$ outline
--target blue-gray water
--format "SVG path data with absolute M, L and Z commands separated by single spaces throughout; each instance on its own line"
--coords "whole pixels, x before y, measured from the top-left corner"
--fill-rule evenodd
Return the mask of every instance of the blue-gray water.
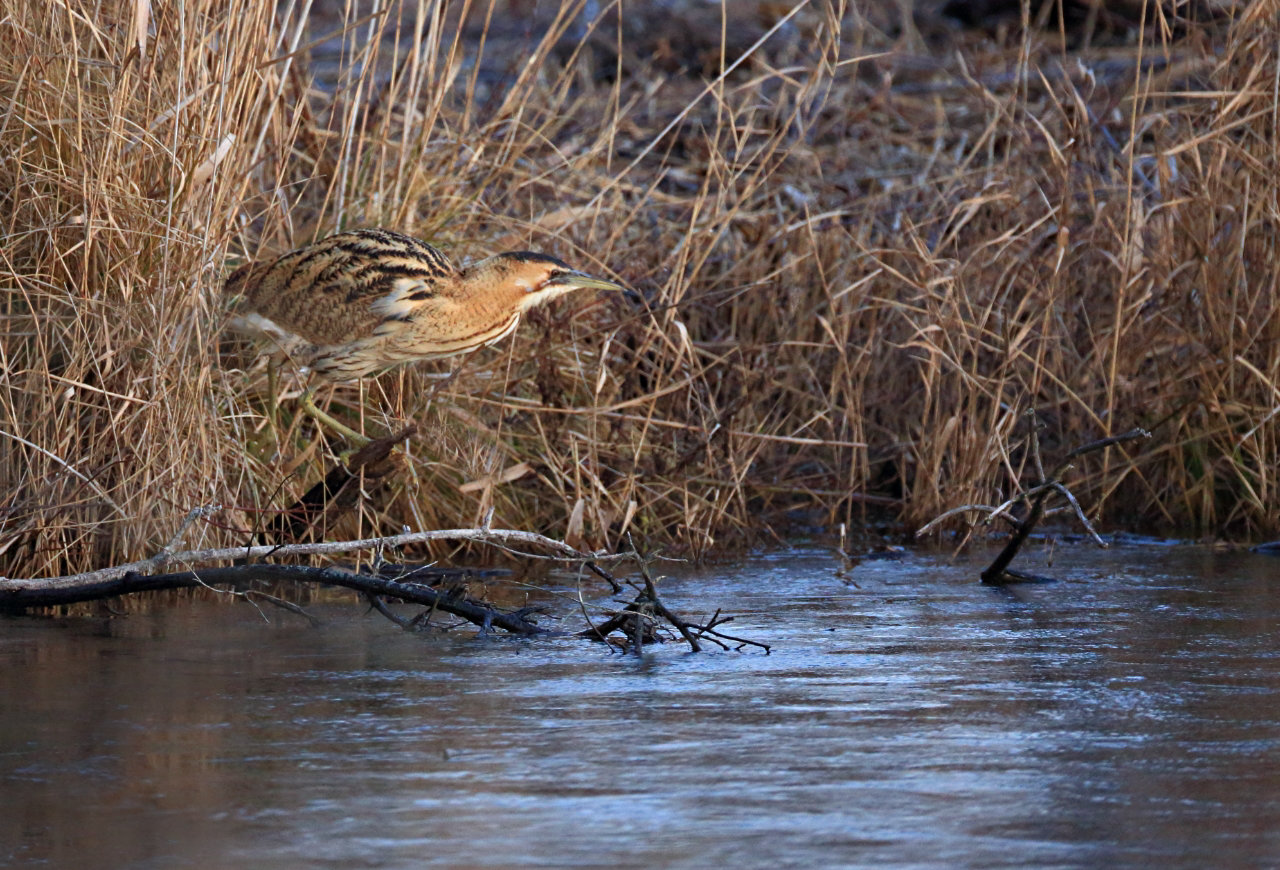
M 1128 545 L 1105 552 L 1059 552 L 1051 570 L 1063 582 L 1001 591 L 973 582 L 987 554 L 955 562 L 929 553 L 860 566 L 844 583 L 830 554 L 815 550 L 766 555 L 663 584 L 672 604 L 721 606 L 739 616 L 730 631 L 775 643 L 774 654 L 712 652 L 692 656 L 673 643 L 636 660 L 585 642 L 407 635 L 356 605 L 324 607 L 319 630 L 275 609 L 268 624 L 249 606 L 185 605 L 154 615 L 105 619 L 0 621 L 0 859 L 4 866 L 147 868 L 450 867 L 1099 867 L 1255 867 L 1280 865 L 1280 674 L 1277 670 L 1280 559 L 1171 546 Z

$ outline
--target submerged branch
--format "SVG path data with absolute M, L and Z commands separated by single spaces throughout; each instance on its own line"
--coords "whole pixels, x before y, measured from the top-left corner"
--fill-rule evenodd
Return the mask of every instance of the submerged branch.
M 151 575 L 129 572 L 106 583 L 98 583 L 91 597 L 65 588 L 51 590 L 40 596 L 30 593 L 23 597 L 21 607 L 50 606 L 98 599 L 139 592 L 241 584 L 252 581 L 315 583 L 347 588 L 371 596 L 388 596 L 453 614 L 477 625 L 501 628 L 511 633 L 528 636 L 550 634 L 548 630 L 518 616 L 505 613 L 485 603 L 439 591 L 421 583 L 407 582 L 330 567 L 255 563 Z M 7 594 L 0 598 L 0 604 L 8 608 L 16 605 Z M 377 608 L 386 615 L 385 605 Z
M 1043 515 L 1045 502 L 1051 492 L 1064 493 L 1091 534 L 1101 543 L 1101 539 L 1086 518 L 1073 494 L 1058 478 L 1071 467 L 1071 461 L 1080 456 L 1123 442 L 1140 438 L 1151 438 L 1150 432 L 1140 428 L 1136 428 L 1124 433 L 1097 440 L 1073 449 L 1054 470 L 1049 477 L 1032 489 L 1031 506 L 1028 516 L 1018 523 L 1010 540 L 987 569 L 981 573 L 982 584 L 993 585 L 1027 581 L 1028 575 L 1008 570 L 1009 566 Z M 1038 441 L 1033 441 L 1037 464 L 1041 466 L 1039 457 Z
M 1057 510 L 1046 510 L 1045 503 L 1051 492 L 1064 496 L 1082 525 L 1100 546 L 1107 546 L 1086 516 L 1076 497 L 1059 478 L 1070 469 L 1073 460 L 1083 455 L 1138 438 L 1151 438 L 1150 432 L 1140 428 L 1093 441 L 1070 450 L 1050 474 L 1045 474 L 1038 437 L 1033 424 L 1030 440 L 1031 458 L 1041 478 L 1037 484 L 997 506 L 969 504 L 947 510 L 916 531 L 916 537 L 921 537 L 952 516 L 975 511 L 986 514 L 984 522 L 989 524 L 999 518 L 1013 524 L 1013 534 L 1002 550 L 981 575 L 981 582 L 990 586 L 1024 582 L 1044 582 L 1048 579 L 1008 568 L 1028 537 L 1045 515 Z M 1027 515 L 1019 521 L 1009 512 L 1014 506 L 1025 501 L 1031 503 Z

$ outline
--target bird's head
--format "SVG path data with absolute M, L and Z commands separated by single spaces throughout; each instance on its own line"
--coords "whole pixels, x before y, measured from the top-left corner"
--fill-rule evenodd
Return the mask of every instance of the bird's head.
M 572 268 L 564 262 L 552 256 L 529 252 L 508 252 L 482 260 L 465 270 L 465 280 L 504 294 L 516 295 L 519 310 L 524 312 L 572 291 L 580 289 L 615 290 L 625 291 L 624 287 L 613 282 L 597 278 Z

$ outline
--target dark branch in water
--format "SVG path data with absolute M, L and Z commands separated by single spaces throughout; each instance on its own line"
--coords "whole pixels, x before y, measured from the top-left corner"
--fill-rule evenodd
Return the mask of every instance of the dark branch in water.
M 1076 448 L 1068 453 L 1066 457 L 1054 470 L 1048 478 L 1041 481 L 1032 491 L 1030 512 L 1026 518 L 1019 522 L 1010 540 L 987 569 L 981 575 L 982 582 L 991 586 L 1016 582 L 1026 582 L 1028 575 L 1007 571 L 1008 567 L 1032 531 L 1043 516 L 1045 502 L 1050 492 L 1065 492 L 1085 527 L 1095 539 L 1101 543 L 1101 539 L 1080 510 L 1076 499 L 1059 479 L 1070 467 L 1071 460 L 1091 452 L 1104 449 L 1115 444 L 1139 438 L 1151 438 L 1150 432 L 1140 428 L 1136 428 L 1123 434 L 1107 437 Z M 1033 438 L 1032 445 L 1038 461 L 1039 451 L 1038 439 Z
M 373 609 L 377 611 L 404 631 L 413 631 L 416 627 L 412 620 L 407 620 L 392 611 L 379 596 L 371 592 L 365 591 L 364 596 Z
M 552 633 L 537 624 L 501 611 L 488 604 L 434 589 L 422 582 L 404 582 L 375 575 L 353 572 L 333 567 L 255 563 L 149 575 L 130 572 L 108 583 L 95 586 L 93 596 L 75 595 L 73 590 L 59 590 L 54 594 L 38 596 L 28 592 L 23 598 L 23 607 L 50 606 L 119 596 L 138 592 L 227 585 L 232 587 L 251 582 L 274 582 L 285 581 L 339 586 L 363 593 L 372 603 L 375 596 L 385 596 L 419 604 L 458 616 L 477 625 L 489 625 L 518 635 L 533 636 Z M 403 628 L 404 624 L 379 601 L 373 606 Z M 0 591 L 0 599 L 7 609 L 15 606 L 9 596 Z M 252 589 L 246 596 L 272 598 Z
M 623 586 L 615 577 L 592 560 L 587 560 L 582 564 L 587 568 L 610 584 L 613 593 L 617 594 L 623 592 Z
M 1067 500 L 1081 524 L 1101 547 L 1107 546 L 1087 518 L 1075 496 L 1060 478 L 1071 466 L 1072 461 L 1080 456 L 1131 440 L 1151 437 L 1150 432 L 1140 428 L 1094 441 L 1071 450 L 1051 473 L 1045 475 L 1037 432 L 1033 421 L 1030 443 L 1033 462 L 1042 479 L 1038 484 L 1000 505 L 992 506 L 971 504 L 949 510 L 938 516 L 917 531 L 916 537 L 922 536 L 948 518 L 959 513 L 975 511 L 986 513 L 986 524 L 1001 519 L 1013 525 L 1013 535 L 995 559 L 981 574 L 981 583 L 989 585 L 1034 582 L 1051 582 L 1050 578 L 1014 570 L 1009 567 L 1028 537 L 1046 513 L 1045 502 L 1051 493 L 1059 493 Z M 1030 501 L 1028 516 L 1018 521 L 1008 511 L 1022 501 Z

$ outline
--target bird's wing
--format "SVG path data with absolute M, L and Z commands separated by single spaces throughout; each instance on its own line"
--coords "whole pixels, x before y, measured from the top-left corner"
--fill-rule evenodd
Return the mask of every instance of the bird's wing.
M 431 305 L 441 281 L 451 279 L 457 272 L 443 255 L 425 242 L 388 230 L 365 230 L 335 234 L 307 247 L 283 255 L 267 267 L 237 270 L 227 282 L 228 292 L 243 294 L 239 306 L 275 324 L 280 329 L 318 346 L 345 343 L 371 336 L 381 323 L 408 320 L 418 306 Z

